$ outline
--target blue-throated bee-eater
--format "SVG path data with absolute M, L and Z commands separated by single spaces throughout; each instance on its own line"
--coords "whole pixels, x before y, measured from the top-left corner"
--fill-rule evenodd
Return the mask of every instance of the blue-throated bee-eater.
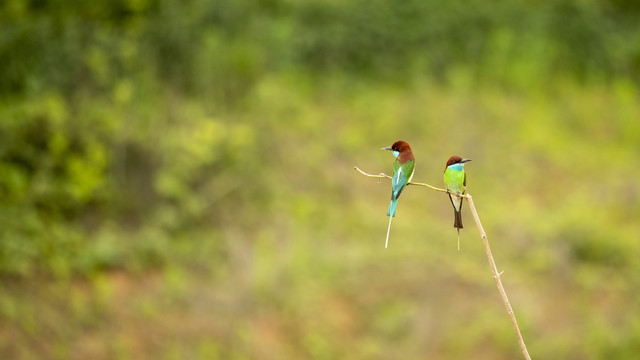
M 385 248 L 387 248 L 390 229 L 392 219 L 395 215 L 399 196 L 410 181 L 414 173 L 415 160 L 410 145 L 404 141 L 397 141 L 392 146 L 383 148 L 381 150 L 391 150 L 395 158 L 393 166 L 392 185 L 391 200 L 387 214 L 390 218 L 386 237 Z
M 466 189 L 466 174 L 464 170 L 464 163 L 472 160 L 470 159 L 464 159 L 459 156 L 453 156 L 448 159 L 444 174 L 444 182 L 447 190 L 452 193 L 459 194 L 464 194 Z M 453 206 L 455 215 L 454 226 L 458 232 L 458 251 L 459 249 L 459 231 L 463 228 L 461 211 L 462 209 L 462 198 L 449 194 L 450 199 Z

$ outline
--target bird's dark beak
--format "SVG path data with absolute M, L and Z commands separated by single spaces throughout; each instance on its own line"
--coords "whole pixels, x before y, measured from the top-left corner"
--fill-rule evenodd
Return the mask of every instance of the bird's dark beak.
M 389 147 L 380 148 L 383 150 L 392 150 L 392 149 L 389 145 Z
M 472 161 L 472 159 L 463 159 L 459 162 L 462 163 L 464 163 L 470 161 Z

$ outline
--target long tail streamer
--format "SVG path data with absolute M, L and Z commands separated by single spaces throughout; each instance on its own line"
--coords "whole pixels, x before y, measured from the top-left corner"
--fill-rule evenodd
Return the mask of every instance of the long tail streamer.
M 394 216 L 389 216 L 390 219 L 389 222 L 386 238 L 385 247 L 386 249 L 388 245 L 389 232 L 390 232 L 391 221 L 393 217 Z

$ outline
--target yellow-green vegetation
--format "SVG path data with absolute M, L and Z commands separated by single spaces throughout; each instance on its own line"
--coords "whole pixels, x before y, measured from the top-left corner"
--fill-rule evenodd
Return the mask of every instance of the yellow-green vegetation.
M 459 253 L 447 195 L 420 187 L 407 187 L 397 211 L 389 249 L 383 248 L 391 183 L 358 175 L 353 165 L 371 173 L 390 172 L 393 157 L 379 149 L 401 139 L 410 142 L 416 159 L 415 181 L 441 186 L 446 159 L 453 154 L 474 159 L 466 167 L 468 192 L 472 194 L 530 354 L 535 359 L 628 359 L 640 357 L 640 139 L 640 7 L 630 0 L 522 2 L 362 1 L 210 1 L 136 0 L 75 2 L 9 0 L 0 5 L 0 359 L 514 359 L 522 357 L 466 204 Z

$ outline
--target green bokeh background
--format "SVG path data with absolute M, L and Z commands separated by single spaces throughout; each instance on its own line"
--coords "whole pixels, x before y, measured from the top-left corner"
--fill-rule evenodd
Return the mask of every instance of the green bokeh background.
M 389 249 L 384 249 L 390 184 L 356 174 L 353 165 L 373 173 L 390 172 L 393 157 L 379 149 L 403 138 L 412 145 L 416 159 L 415 181 L 441 186 L 445 160 L 455 154 L 474 159 L 466 166 L 468 183 L 530 353 L 534 359 L 628 359 L 640 357 L 640 6 L 633 0 L 484 1 L 386 0 L 241 0 L 237 1 L 171 0 L 5 0 L 0 8 L 0 359 L 516 359 L 521 357 L 510 323 L 495 286 L 478 233 L 465 205 L 461 252 L 457 252 L 452 207 L 444 194 L 412 186 L 402 194 L 391 232 Z

